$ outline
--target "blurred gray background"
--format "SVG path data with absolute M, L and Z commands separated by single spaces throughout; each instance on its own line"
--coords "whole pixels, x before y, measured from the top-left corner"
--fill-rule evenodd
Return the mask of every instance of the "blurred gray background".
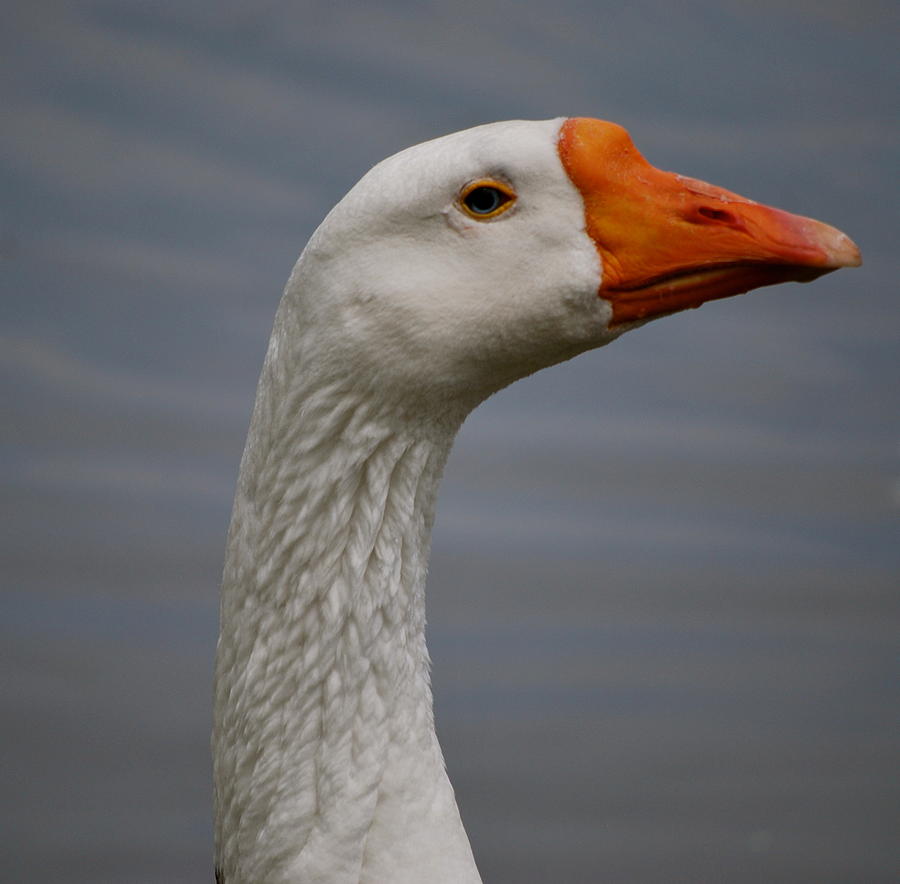
M 494 119 L 592 115 L 624 123 L 651 162 L 838 225 L 860 242 L 866 265 L 804 286 L 779 286 L 666 319 L 497 395 L 469 419 L 449 464 L 436 527 L 428 600 L 439 732 L 475 852 L 487 884 L 546 882 L 894 882 L 898 864 L 898 697 L 895 661 L 900 575 L 900 344 L 895 187 L 897 156 L 896 4 L 871 0 L 407 2 L 32 2 L 5 3 L 0 38 L 0 278 L 2 286 L 2 710 L 0 792 L 4 882 L 212 882 L 208 726 L 219 573 L 230 502 L 259 368 L 280 290 L 302 245 L 329 207 L 377 160 L 413 142 Z

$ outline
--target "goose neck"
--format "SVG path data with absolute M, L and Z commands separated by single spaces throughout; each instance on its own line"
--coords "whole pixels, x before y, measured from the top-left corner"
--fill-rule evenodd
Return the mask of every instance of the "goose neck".
M 434 732 L 425 632 L 424 583 L 437 488 L 453 433 L 416 432 L 340 395 L 316 395 L 297 402 L 280 394 L 275 410 L 259 395 L 234 506 L 223 585 L 215 703 L 214 749 L 217 815 L 217 854 L 226 882 L 291 880 L 349 882 L 368 880 L 366 871 L 385 861 L 394 881 L 406 862 L 412 881 L 432 848 L 445 854 L 448 836 L 461 860 L 450 869 L 463 882 L 474 869 Z

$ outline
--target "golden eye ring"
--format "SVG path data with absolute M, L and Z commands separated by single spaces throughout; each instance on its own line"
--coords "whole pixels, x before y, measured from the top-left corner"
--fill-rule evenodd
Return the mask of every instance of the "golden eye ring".
M 461 209 L 470 217 L 479 221 L 492 220 L 505 212 L 513 206 L 516 200 L 516 192 L 508 185 L 495 179 L 478 179 L 466 185 L 460 193 L 458 203 Z

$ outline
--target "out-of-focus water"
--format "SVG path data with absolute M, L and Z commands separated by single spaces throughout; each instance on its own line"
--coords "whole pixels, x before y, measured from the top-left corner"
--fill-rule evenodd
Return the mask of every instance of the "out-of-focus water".
M 486 882 L 809 882 L 893 882 L 897 866 L 897 604 L 900 498 L 896 217 L 890 193 L 897 162 L 895 8 L 887 3 L 564 2 L 148 4 L 38 1 L 7 10 L 0 40 L 0 140 L 3 420 L 2 642 L 0 806 L 5 878 L 36 883 L 212 881 L 208 734 L 219 571 L 234 479 L 271 318 L 292 263 L 324 212 L 377 160 L 413 142 L 492 119 L 592 115 L 623 122 L 652 162 L 840 226 L 861 244 L 866 265 L 804 286 L 782 286 L 667 319 L 505 391 L 471 416 L 448 466 L 435 533 L 428 603 L 438 726 L 465 820 Z

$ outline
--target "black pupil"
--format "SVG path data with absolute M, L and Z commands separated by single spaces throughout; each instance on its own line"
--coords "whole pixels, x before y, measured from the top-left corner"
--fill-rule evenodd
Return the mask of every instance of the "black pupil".
M 496 188 L 487 186 L 480 186 L 473 189 L 465 198 L 465 204 L 471 211 L 477 214 L 489 214 L 499 208 L 505 200 L 505 194 Z

